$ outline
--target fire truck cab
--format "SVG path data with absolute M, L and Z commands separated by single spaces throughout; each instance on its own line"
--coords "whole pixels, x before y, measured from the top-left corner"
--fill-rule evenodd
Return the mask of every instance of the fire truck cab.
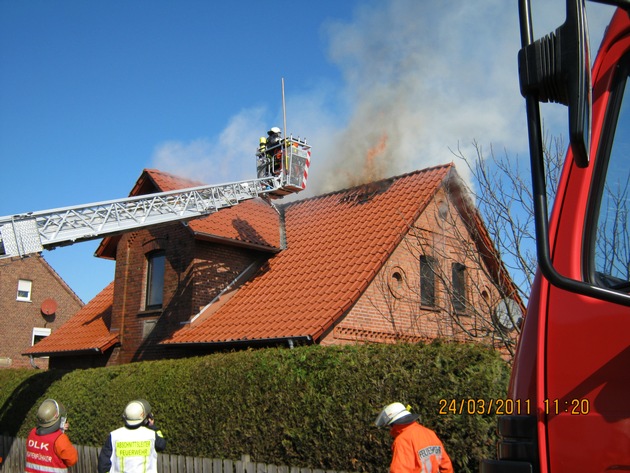
M 522 94 L 526 100 L 536 220 L 537 253 L 539 265 L 514 361 L 508 396 L 519 401 L 520 411 L 498 419 L 499 440 L 496 460 L 481 460 L 482 473 L 600 472 L 630 469 L 630 89 L 630 1 L 604 0 L 618 7 L 609 25 L 591 72 L 584 0 L 567 0 L 567 22 L 541 40 L 533 41 L 529 0 L 520 0 L 522 50 L 519 54 L 519 71 Z M 539 102 L 557 102 L 568 106 L 570 143 L 551 214 L 547 213 Z

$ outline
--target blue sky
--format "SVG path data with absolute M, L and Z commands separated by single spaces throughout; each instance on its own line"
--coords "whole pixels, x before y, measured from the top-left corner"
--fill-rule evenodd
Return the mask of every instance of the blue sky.
M 481 0 L 475 2 L 399 0 L 242 1 L 160 0 L 0 0 L 0 161 L 2 165 L 0 216 L 126 197 L 144 168 L 155 168 L 217 184 L 255 177 L 254 154 L 258 139 L 273 125 L 282 126 L 281 79 L 285 81 L 288 132 L 307 138 L 314 150 L 307 196 L 342 188 L 366 178 L 384 177 L 456 160 L 450 150 L 459 148 L 472 156 L 472 141 L 506 150 L 516 157 L 527 158 L 524 106 L 518 90 L 516 56 L 519 46 L 517 8 L 513 1 Z M 86 303 L 113 279 L 114 263 L 92 257 L 98 240 L 44 252 L 45 258 Z M 533 14 L 536 37 L 555 29 L 564 19 L 564 0 L 540 1 Z M 596 50 L 612 8 L 589 5 L 592 48 Z M 376 175 L 362 175 L 366 153 L 384 139 L 387 144 Z M 563 107 L 550 108 L 545 123 L 566 135 L 566 113 Z

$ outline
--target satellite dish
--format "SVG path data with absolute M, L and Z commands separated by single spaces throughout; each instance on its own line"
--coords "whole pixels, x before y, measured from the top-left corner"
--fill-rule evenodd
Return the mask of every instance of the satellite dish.
M 522 317 L 522 313 L 520 305 L 513 299 L 505 298 L 500 301 L 497 305 L 494 312 L 495 321 L 504 329 L 510 331 L 514 329 Z
M 57 309 L 57 304 L 55 300 L 51 298 L 48 298 L 43 301 L 41 305 L 41 311 L 43 315 L 49 316 L 55 314 Z

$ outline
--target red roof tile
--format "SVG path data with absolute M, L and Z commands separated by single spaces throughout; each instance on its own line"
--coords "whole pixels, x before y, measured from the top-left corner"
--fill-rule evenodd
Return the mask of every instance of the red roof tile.
M 209 239 L 228 239 L 246 244 L 250 244 L 259 247 L 266 247 L 273 250 L 278 250 L 280 246 L 279 215 L 273 207 L 261 199 L 255 198 L 241 203 L 235 206 L 223 209 L 204 218 L 189 221 L 188 227 L 199 236 L 204 236 Z
M 163 343 L 190 344 L 307 337 L 317 340 L 328 328 L 354 304 L 402 238 L 407 228 L 421 213 L 452 169 L 451 164 L 427 169 L 342 191 L 284 205 L 280 209 L 285 212 L 287 248 L 270 259 L 267 266 L 248 282 L 220 309 L 183 328 Z
M 108 324 L 110 320 L 113 300 L 114 285 L 113 281 L 93 299 L 79 310 L 73 317 L 49 337 L 43 339 L 23 354 L 37 356 L 53 354 L 63 354 L 63 352 L 93 352 L 97 354 L 103 352 L 118 342 L 118 336 L 109 332 Z
M 257 198 L 242 202 L 238 205 L 220 210 L 206 217 L 193 220 L 188 223 L 189 228 L 195 233 L 220 238 L 226 238 L 250 244 L 276 248 L 280 247 L 280 238 L 278 214 L 271 205 L 261 199 Z M 154 169 L 145 169 L 139 181 L 145 176 L 153 182 L 158 191 L 168 191 L 207 185 L 200 182 L 186 179 Z
M 147 178 L 153 183 L 156 190 L 164 192 L 181 189 L 207 185 L 200 181 L 191 180 L 174 175 L 155 169 L 145 169 L 143 173 L 129 195 L 140 195 L 143 193 L 137 189 L 139 185 L 142 185 L 142 181 Z

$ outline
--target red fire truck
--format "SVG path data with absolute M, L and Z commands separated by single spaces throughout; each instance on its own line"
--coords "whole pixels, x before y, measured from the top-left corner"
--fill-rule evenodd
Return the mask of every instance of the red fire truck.
M 618 7 L 607 29 L 591 73 L 584 0 L 567 0 L 567 21 L 553 33 L 534 41 L 529 0 L 519 0 L 522 48 L 518 55 L 521 91 L 526 100 L 536 223 L 537 250 L 539 265 L 513 366 L 508 396 L 514 400 L 514 412 L 499 418 L 497 460 L 482 460 L 482 473 L 531 473 L 630 471 L 630 132 L 630 92 L 626 93 L 630 83 L 630 1 L 604 1 Z M 557 102 L 568 106 L 570 144 L 551 214 L 547 210 L 539 102 Z

